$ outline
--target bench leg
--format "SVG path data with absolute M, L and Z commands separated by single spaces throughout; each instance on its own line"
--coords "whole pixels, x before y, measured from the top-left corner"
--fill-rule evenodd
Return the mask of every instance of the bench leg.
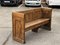
M 23 31 L 21 27 L 20 29 L 20 24 L 18 28 L 18 25 L 14 28 L 13 29 L 13 38 L 14 40 L 24 44 L 25 42 L 25 32 L 24 29 Z
M 51 22 L 47 23 L 47 24 L 42 26 L 42 28 L 46 29 L 50 31 L 51 31 Z
M 32 32 L 38 32 L 38 28 L 34 28 L 33 30 L 32 28 Z

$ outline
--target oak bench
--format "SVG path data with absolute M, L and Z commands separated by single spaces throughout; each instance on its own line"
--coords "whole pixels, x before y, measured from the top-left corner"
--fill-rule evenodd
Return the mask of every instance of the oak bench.
M 24 11 L 17 11 L 12 13 L 12 27 L 13 39 L 19 42 L 24 43 L 25 43 L 25 32 L 31 30 L 33 31 L 31 32 L 38 32 L 38 28 L 42 27 L 43 28 L 50 30 L 51 30 L 51 23 L 52 9 L 50 8 L 35 8 L 37 9 L 33 9 Z

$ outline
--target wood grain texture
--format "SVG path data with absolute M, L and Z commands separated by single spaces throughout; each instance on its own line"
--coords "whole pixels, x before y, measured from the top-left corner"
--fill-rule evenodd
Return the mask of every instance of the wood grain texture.
M 19 42 L 24 43 L 25 43 L 25 32 L 31 30 L 33 31 L 31 32 L 38 32 L 38 28 L 42 26 L 49 27 L 47 28 L 51 30 L 51 21 L 52 13 L 52 9 L 48 8 L 36 8 L 38 9 L 34 9 L 25 11 L 21 11 L 13 12 L 12 15 L 12 25 L 13 23 L 12 27 L 13 39 Z
M 24 14 L 16 13 L 11 14 L 14 15 L 12 17 L 13 21 L 12 19 L 13 29 L 13 39 L 22 43 L 26 42 L 25 41 L 25 32 L 24 27 L 25 29 L 24 24 Z
M 51 23 L 52 19 L 51 21 L 52 17 L 52 9 L 50 8 L 42 8 L 42 14 L 44 15 L 43 18 L 49 18 L 50 20 L 48 21 L 50 22 L 43 26 L 46 27 L 46 29 L 51 30 Z
M 37 19 L 39 20 L 32 21 L 25 24 L 25 28 L 26 32 L 28 30 L 30 30 L 37 27 L 45 24 L 49 22 L 49 19 Z

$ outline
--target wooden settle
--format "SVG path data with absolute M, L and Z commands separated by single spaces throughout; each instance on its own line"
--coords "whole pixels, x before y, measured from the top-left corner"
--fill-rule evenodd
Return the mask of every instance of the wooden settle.
M 38 9 L 34 9 L 25 11 L 21 11 L 13 12 L 12 15 L 12 29 L 13 39 L 21 43 L 25 43 L 25 32 L 31 30 L 33 31 L 31 32 L 38 32 L 38 28 L 41 28 L 39 27 L 44 28 L 50 30 L 51 30 L 51 23 L 52 9 L 50 8 L 36 8 Z

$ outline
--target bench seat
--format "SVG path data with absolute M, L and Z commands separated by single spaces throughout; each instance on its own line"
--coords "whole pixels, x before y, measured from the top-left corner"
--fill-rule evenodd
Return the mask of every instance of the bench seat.
M 39 26 L 46 24 L 49 22 L 49 18 L 44 18 L 44 19 L 42 18 L 42 19 L 38 19 L 34 21 L 31 21 L 31 22 L 25 23 L 25 30 L 29 30 L 29 29 L 32 29 L 33 26 L 35 28 L 37 24 Z M 35 27 L 34 26 L 35 26 Z

